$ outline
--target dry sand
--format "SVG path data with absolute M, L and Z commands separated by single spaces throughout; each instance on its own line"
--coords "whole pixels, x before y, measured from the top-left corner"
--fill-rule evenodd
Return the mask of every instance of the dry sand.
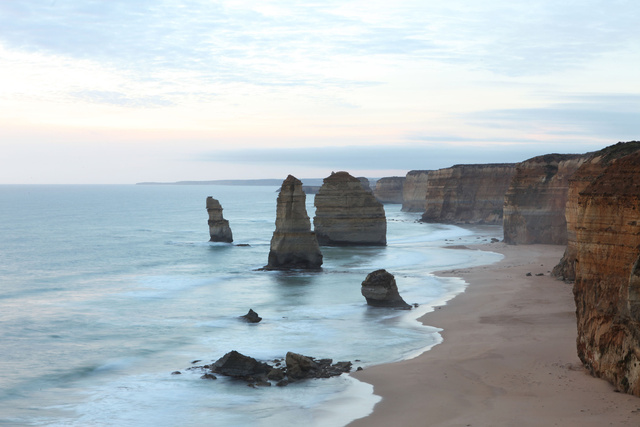
M 578 426 L 582 427 L 623 426 L 640 426 L 640 398 L 615 392 L 613 387 L 603 380 L 591 377 L 583 367 L 576 354 L 576 320 L 571 286 L 550 277 L 549 272 L 561 257 L 564 247 L 544 245 L 507 246 L 502 243 L 492 243 L 481 248 L 506 255 L 501 262 L 491 265 L 440 273 L 440 275 L 463 277 L 469 284 L 466 290 L 447 304 L 421 318 L 423 323 L 442 328 L 443 343 L 412 360 L 368 368 L 353 375 L 360 380 L 373 384 L 375 393 L 383 398 L 370 416 L 353 422 L 349 426 L 471 426 L 475 427 L 516 426 Z

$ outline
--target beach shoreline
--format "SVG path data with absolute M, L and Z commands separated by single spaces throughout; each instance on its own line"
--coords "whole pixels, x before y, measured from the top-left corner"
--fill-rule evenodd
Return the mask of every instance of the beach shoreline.
M 470 248 L 502 253 L 505 257 L 496 264 L 439 272 L 435 275 L 447 277 L 460 277 L 469 283 L 465 292 L 420 318 L 422 323 L 443 329 L 443 342 L 416 358 L 395 363 L 374 366 L 352 374 L 357 379 L 374 385 L 374 394 L 383 397 L 369 416 L 354 421 L 348 426 L 513 426 L 621 426 L 640 425 L 640 398 L 616 392 L 607 381 L 591 377 L 576 355 L 576 326 L 572 287 L 550 276 L 550 271 L 563 254 L 564 246 L 542 245 L 509 246 L 502 243 L 491 243 Z

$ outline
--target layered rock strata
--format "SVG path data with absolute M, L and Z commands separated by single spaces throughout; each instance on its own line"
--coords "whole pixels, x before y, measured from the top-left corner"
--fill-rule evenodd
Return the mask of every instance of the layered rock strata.
M 337 172 L 324 179 L 324 183 L 315 197 L 314 202 L 316 209 L 316 215 L 314 219 L 314 228 L 320 245 L 331 246 L 370 245 L 386 245 L 386 218 L 383 205 L 375 199 L 372 193 L 364 190 L 359 180 L 346 172 Z
M 567 229 L 565 217 L 565 209 L 569 188 L 569 180 L 589 155 L 577 154 L 549 154 L 532 158 L 518 164 L 516 168 L 516 173 L 506 194 L 504 205 L 504 241 L 508 244 L 567 244 Z
M 498 224 L 502 223 L 504 197 L 515 171 L 515 164 L 480 164 L 476 165 L 458 165 L 448 168 L 432 171 L 428 175 L 428 184 L 425 199 L 425 211 L 422 217 L 422 222 L 484 224 Z
M 374 190 L 374 195 L 378 201 L 382 203 L 395 204 L 403 204 L 403 190 L 405 179 L 405 177 L 385 177 L 380 179 L 376 182 L 376 186 Z
M 311 230 L 311 225 L 306 209 L 306 196 L 302 189 L 302 182 L 290 174 L 284 181 L 277 199 L 276 220 L 276 229 L 273 234 L 268 259 L 267 270 L 286 269 L 318 269 L 322 265 L 323 259 L 316 236 Z
M 231 243 L 233 240 L 232 232 L 229 225 L 229 221 L 224 219 L 222 213 L 223 210 L 219 201 L 211 197 L 207 197 L 206 202 L 206 207 L 209 217 L 208 222 L 211 242 L 222 242 Z
M 575 265 L 577 253 L 576 228 L 576 224 L 578 213 L 578 202 L 579 194 L 586 189 L 589 184 L 593 181 L 613 162 L 620 158 L 640 150 L 640 141 L 632 141 L 630 142 L 621 142 L 593 153 L 589 153 L 588 157 L 569 180 L 569 187 L 565 212 L 565 216 L 567 228 L 567 247 L 564 255 L 560 262 L 553 270 L 553 275 L 566 281 L 575 281 Z
M 640 152 L 636 152 L 610 163 L 599 176 L 579 194 L 575 220 L 576 250 L 574 294 L 576 306 L 578 336 L 577 343 L 578 356 L 593 375 L 606 379 L 612 383 L 621 391 L 640 396 Z
M 361 294 L 365 297 L 367 304 L 376 307 L 387 307 L 407 309 L 412 307 L 405 302 L 399 293 L 395 278 L 392 274 L 383 269 L 369 273 L 361 285 Z
M 403 187 L 403 194 L 402 211 L 407 212 L 424 212 L 425 210 L 426 197 L 428 181 L 428 176 L 431 171 L 425 170 L 413 170 L 407 173 Z

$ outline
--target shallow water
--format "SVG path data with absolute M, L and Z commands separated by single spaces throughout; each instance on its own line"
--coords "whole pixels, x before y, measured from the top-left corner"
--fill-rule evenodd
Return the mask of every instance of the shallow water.
M 453 226 L 416 223 L 417 214 L 400 212 L 400 205 L 385 205 L 388 221 L 388 247 L 323 248 L 324 264 L 321 273 L 256 271 L 266 263 L 275 220 L 276 188 L 211 186 L 0 186 L 0 336 L 2 340 L 0 382 L 0 423 L 22 425 L 106 426 L 243 425 L 342 425 L 369 412 L 376 400 L 369 387 L 347 376 L 255 390 L 223 377 L 214 382 L 199 379 L 200 373 L 186 370 L 196 358 L 208 363 L 233 350 L 264 360 L 282 357 L 289 351 L 336 360 L 359 360 L 355 366 L 367 366 L 411 357 L 441 341 L 437 329 L 419 325 L 414 319 L 465 289 L 461 279 L 433 277 L 431 271 L 495 262 L 501 256 L 481 251 L 444 249 L 442 245 L 478 243 L 502 233 L 498 226 L 471 230 Z M 394 274 L 404 300 L 421 305 L 410 312 L 367 307 L 359 287 L 368 272 L 383 267 Z M 220 200 L 234 235 L 234 244 L 245 243 L 249 246 L 209 243 L 205 200 L 208 195 Z M 237 319 L 252 307 L 264 320 L 258 324 L 247 324 Z M 314 212 L 312 195 L 307 201 L 310 217 Z M 179 369 L 183 375 L 169 375 Z

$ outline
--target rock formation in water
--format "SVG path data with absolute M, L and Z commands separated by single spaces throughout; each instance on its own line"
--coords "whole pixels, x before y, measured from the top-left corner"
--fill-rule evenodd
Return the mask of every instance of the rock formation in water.
M 394 276 L 383 269 L 369 273 L 361 285 L 361 292 L 369 305 L 377 307 L 388 307 L 410 309 L 410 305 L 406 303 L 400 295 L 398 289 Z
M 632 141 L 630 142 L 622 142 L 605 148 L 599 151 L 589 154 L 588 158 L 578 169 L 569 180 L 569 188 L 565 212 L 565 216 L 567 225 L 567 247 L 564 255 L 561 261 L 553 270 L 553 275 L 561 279 L 568 281 L 575 281 L 575 263 L 577 251 L 576 232 L 576 224 L 578 213 L 578 202 L 579 194 L 613 162 L 620 158 L 640 150 L 640 141 Z
M 368 178 L 364 177 L 357 177 L 357 178 L 360 182 L 364 190 L 368 192 L 373 192 L 373 191 L 370 186 L 370 182 Z
M 405 177 L 385 177 L 378 180 L 374 191 L 374 195 L 378 201 L 382 203 L 395 204 L 403 204 L 403 188 L 405 180 Z
M 578 196 L 577 211 L 575 219 L 576 249 L 574 293 L 578 328 L 577 347 L 579 357 L 592 374 L 610 381 L 621 391 L 640 396 L 640 151 L 612 161 Z
M 516 165 L 516 173 L 506 194 L 504 206 L 504 241 L 508 244 L 567 244 L 567 229 L 565 217 L 565 207 L 568 195 L 569 185 L 569 180 L 589 155 L 577 154 L 548 154 L 529 159 Z
M 425 170 L 413 170 L 407 173 L 403 187 L 403 194 L 402 211 L 407 212 L 424 212 L 425 210 L 426 197 L 428 181 L 428 176 L 431 171 Z
M 421 220 L 425 222 L 448 223 L 493 224 L 502 224 L 504 197 L 515 171 L 515 164 L 476 164 L 472 165 L 456 165 L 452 167 L 429 172 L 427 191 L 425 198 L 425 211 Z
M 249 323 L 259 323 L 262 319 L 254 310 L 250 309 L 246 315 L 240 316 L 244 320 Z
M 273 234 L 268 259 L 268 264 L 264 268 L 268 270 L 291 269 L 320 269 L 323 259 L 316 236 L 311 230 L 311 225 L 306 209 L 306 196 L 302 190 L 302 182 L 290 174 L 284 181 L 277 199 L 276 220 L 276 229 Z
M 346 172 L 337 172 L 324 179 L 324 183 L 313 201 L 316 208 L 316 215 L 314 219 L 314 228 L 320 245 L 328 246 L 369 245 L 386 245 L 386 218 L 383 205 L 375 199 L 372 193 L 364 190 L 359 180 Z
M 211 197 L 207 197 L 206 202 L 206 207 L 209 217 L 208 222 L 211 242 L 225 242 L 229 243 L 233 241 L 232 232 L 230 228 L 228 220 L 223 219 L 222 208 L 218 200 Z

